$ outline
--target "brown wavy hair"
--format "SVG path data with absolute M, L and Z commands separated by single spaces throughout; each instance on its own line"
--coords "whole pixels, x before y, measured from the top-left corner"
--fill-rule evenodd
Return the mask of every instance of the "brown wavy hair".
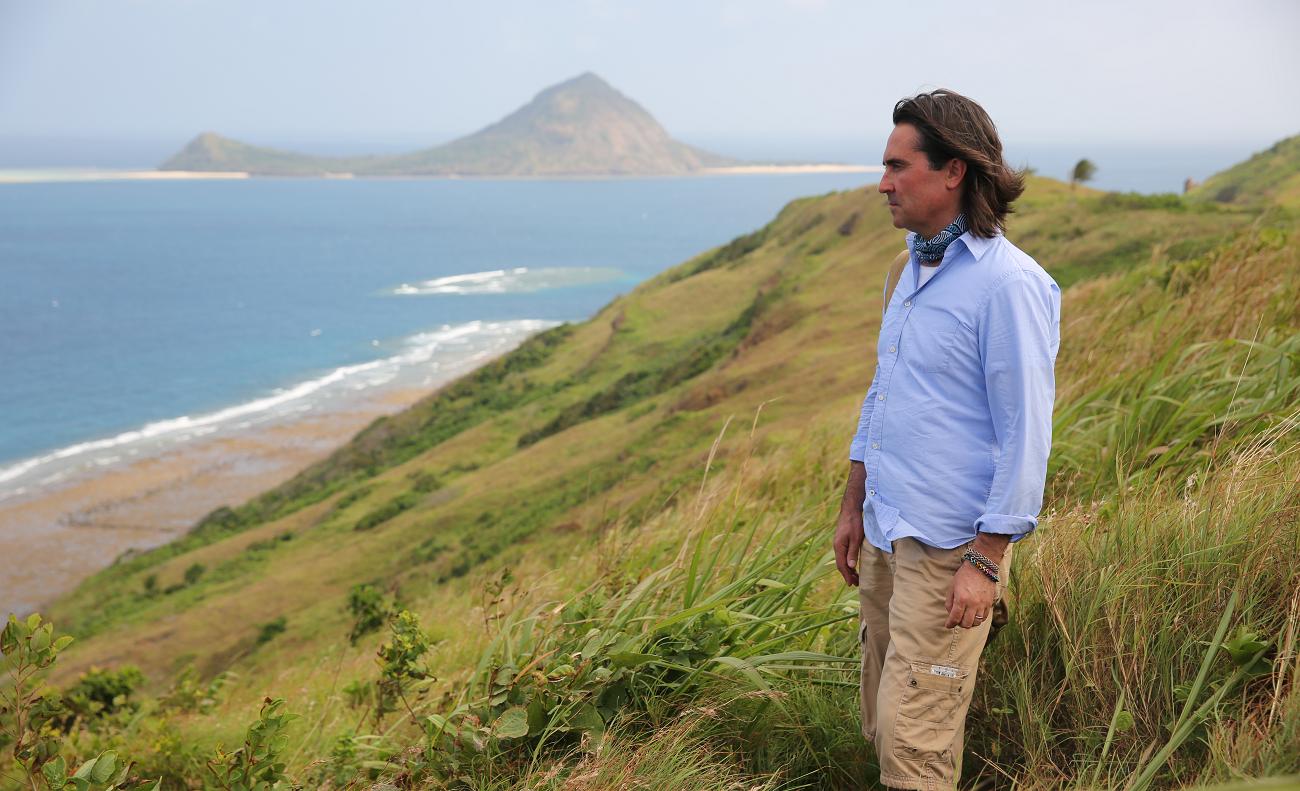
M 894 125 L 905 123 L 914 126 L 919 134 L 921 150 L 925 153 L 932 169 L 937 169 L 953 159 L 963 160 L 967 166 L 962 198 L 962 210 L 966 216 L 969 230 L 976 236 L 989 238 L 1001 230 L 1006 216 L 1013 211 L 1011 205 L 1024 191 L 1025 176 L 1004 161 L 1002 145 L 995 126 L 985 110 L 973 100 L 950 90 L 939 89 L 900 100 L 895 106 L 892 115 Z

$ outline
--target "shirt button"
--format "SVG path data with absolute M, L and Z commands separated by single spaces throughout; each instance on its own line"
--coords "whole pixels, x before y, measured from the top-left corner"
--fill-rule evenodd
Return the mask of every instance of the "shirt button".
M 882 394 L 878 395 L 878 401 L 883 401 L 885 400 L 885 396 Z
M 912 301 L 908 300 L 903 303 L 905 308 L 906 307 L 910 307 L 912 303 L 910 302 Z
M 873 489 L 868 492 L 869 496 L 875 497 L 874 496 L 876 495 L 876 491 Z
M 896 351 L 896 346 L 892 346 L 892 344 L 889 348 L 889 352 L 893 353 L 894 352 Z
M 872 443 L 872 448 L 875 449 L 879 449 L 880 445 L 878 442 L 874 442 L 876 443 Z

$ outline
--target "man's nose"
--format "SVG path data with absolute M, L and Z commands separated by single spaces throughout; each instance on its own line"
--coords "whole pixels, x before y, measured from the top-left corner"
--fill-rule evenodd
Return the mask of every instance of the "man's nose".
M 892 191 L 892 185 L 883 175 L 878 185 L 878 193 L 886 194 Z

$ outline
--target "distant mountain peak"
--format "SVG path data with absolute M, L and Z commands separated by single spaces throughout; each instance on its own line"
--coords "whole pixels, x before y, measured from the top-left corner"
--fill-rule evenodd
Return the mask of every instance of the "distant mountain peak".
M 333 172 L 349 172 L 361 175 L 481 175 L 485 176 L 672 175 L 689 173 L 707 167 L 736 164 L 732 161 L 674 140 L 646 109 L 614 88 L 596 73 L 588 71 L 542 89 L 531 101 L 492 125 L 446 144 L 399 156 L 338 159 L 314 157 L 248 145 L 210 131 L 200 134 L 163 165 L 162 169 L 243 171 L 267 175 L 317 175 Z

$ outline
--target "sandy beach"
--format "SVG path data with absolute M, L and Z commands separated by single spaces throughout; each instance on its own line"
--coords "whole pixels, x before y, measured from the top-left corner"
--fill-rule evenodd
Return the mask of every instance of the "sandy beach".
M 189 180 L 233 180 L 250 178 L 250 174 L 246 172 L 214 172 L 182 171 L 50 168 L 42 169 L 0 170 L 0 184 L 103 181 L 166 181 Z
M 249 172 L 65 169 L 0 170 L 0 184 L 46 183 L 51 182 L 216 180 L 236 180 L 253 178 Z M 807 174 L 868 173 L 883 172 L 878 165 L 824 164 L 760 164 L 702 168 L 690 175 L 784 175 Z M 450 174 L 437 176 L 376 176 L 360 177 L 384 180 L 455 180 L 466 179 L 489 180 L 582 180 L 602 177 L 593 175 L 555 176 L 463 176 Z M 309 176 L 279 177 L 288 178 L 351 179 L 358 178 L 354 173 L 338 172 Z M 625 178 L 625 176 L 606 176 L 610 178 Z
M 705 168 L 701 169 L 701 173 L 712 175 L 759 175 L 804 174 L 859 173 L 876 173 L 883 172 L 883 168 L 876 166 L 845 164 L 792 164 L 788 165 L 772 164 L 756 164 Z
M 40 608 L 125 552 L 158 546 L 179 536 L 217 506 L 237 504 L 292 477 L 298 470 L 326 456 L 379 416 L 400 411 L 426 395 L 430 390 L 405 388 L 384 392 L 331 413 L 308 413 L 249 431 L 197 439 L 162 453 L 78 477 L 62 485 L 0 503 L 0 609 L 22 613 Z

